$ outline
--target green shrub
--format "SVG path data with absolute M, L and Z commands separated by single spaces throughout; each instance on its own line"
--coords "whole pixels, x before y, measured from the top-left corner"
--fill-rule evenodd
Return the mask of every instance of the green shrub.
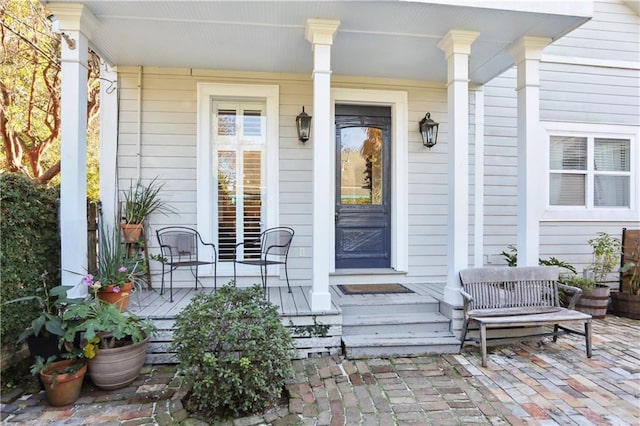
M 57 190 L 47 188 L 31 181 L 22 174 L 0 173 L 0 283 L 0 340 L 3 345 L 14 345 L 19 335 L 39 313 L 38 303 L 28 301 L 7 305 L 1 305 L 6 301 L 23 296 L 35 295 L 38 288 L 42 286 L 42 276 L 46 274 L 46 281 L 51 286 L 59 285 L 60 277 L 60 246 L 57 222 Z
M 277 307 L 264 299 L 263 290 L 258 286 L 246 289 L 238 289 L 232 283 L 221 287 L 214 295 L 198 294 L 184 311 L 177 316 L 172 348 L 176 350 L 181 370 L 192 384 L 187 407 L 210 418 L 222 419 L 232 416 L 242 416 L 260 412 L 273 405 L 282 393 L 285 379 L 292 375 L 291 360 L 294 354 L 293 339 L 285 327 L 281 324 Z

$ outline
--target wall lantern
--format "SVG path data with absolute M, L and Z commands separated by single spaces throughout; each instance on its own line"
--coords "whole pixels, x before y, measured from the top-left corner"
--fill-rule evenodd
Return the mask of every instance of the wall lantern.
M 308 115 L 305 111 L 303 105 L 302 111 L 296 118 L 296 124 L 298 136 L 300 141 L 304 143 L 309 139 L 310 131 L 311 119 L 312 117 Z
M 437 141 L 438 130 L 439 124 L 430 118 L 430 113 L 426 113 L 425 117 L 419 121 L 419 130 L 421 134 L 422 138 L 423 145 L 426 147 L 431 148 L 436 145 Z

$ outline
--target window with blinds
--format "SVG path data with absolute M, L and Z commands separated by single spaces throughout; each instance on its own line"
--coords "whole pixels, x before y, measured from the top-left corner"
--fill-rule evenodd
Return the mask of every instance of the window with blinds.
M 599 138 L 587 136 L 583 137 L 567 136 L 551 136 L 549 150 L 550 155 L 549 160 L 550 177 L 549 182 L 549 205 L 554 206 L 573 206 L 590 208 L 607 207 L 630 207 L 630 184 L 631 180 L 630 157 L 630 139 Z
M 266 146 L 264 105 L 252 103 L 248 104 L 231 104 L 227 102 L 214 102 L 213 128 L 214 132 L 214 164 L 217 164 L 217 188 L 218 244 L 219 261 L 232 260 L 237 243 L 259 239 L 265 211 L 264 198 L 264 175 L 265 171 L 264 162 Z M 259 257 L 258 249 L 249 247 L 240 250 L 239 256 L 245 258 Z

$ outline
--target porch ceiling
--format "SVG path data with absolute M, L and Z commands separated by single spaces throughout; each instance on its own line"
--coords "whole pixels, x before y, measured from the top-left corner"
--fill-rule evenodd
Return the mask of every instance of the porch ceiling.
M 508 45 L 523 36 L 540 36 L 556 39 L 589 19 L 592 2 L 518 1 L 479 1 L 475 3 L 459 1 L 233 1 L 177 1 L 41 0 L 55 13 L 56 3 L 83 3 L 97 19 L 98 25 L 91 37 L 91 45 L 112 65 L 140 65 L 145 66 L 311 74 L 312 68 L 312 53 L 310 44 L 305 38 L 305 23 L 308 18 L 331 19 L 341 21 L 332 50 L 332 68 L 335 75 L 402 78 L 431 81 L 446 81 L 447 70 L 445 56 L 436 45 L 450 29 L 477 31 L 481 34 L 472 46 L 470 62 L 470 78 L 473 83 L 484 83 L 512 65 L 512 60 L 505 50 Z

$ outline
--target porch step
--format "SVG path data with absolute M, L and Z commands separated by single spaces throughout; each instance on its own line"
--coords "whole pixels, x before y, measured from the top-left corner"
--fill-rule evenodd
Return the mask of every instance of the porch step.
M 355 315 L 343 315 L 343 336 L 352 335 L 376 335 L 378 334 L 391 335 L 407 333 L 426 333 L 449 332 L 450 321 L 447 317 L 437 312 L 418 312 L 416 313 L 406 313 Z
M 376 357 L 411 356 L 435 353 L 458 353 L 461 342 L 450 332 L 450 319 L 440 313 L 438 300 L 428 295 L 406 294 L 389 294 L 387 295 L 360 295 L 341 298 L 340 305 L 343 315 L 342 340 L 344 356 L 354 359 Z
M 459 353 L 460 341 L 448 332 L 435 333 L 418 333 L 384 334 L 349 336 L 343 336 L 344 354 L 348 359 L 355 359 L 381 357 L 416 356 L 428 354 Z

